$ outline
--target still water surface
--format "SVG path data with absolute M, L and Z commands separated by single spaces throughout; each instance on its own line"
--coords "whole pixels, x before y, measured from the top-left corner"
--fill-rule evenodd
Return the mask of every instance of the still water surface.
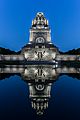
M 1 77 L 0 78 L 1 79 L 0 82 L 0 120 L 7 120 L 5 119 L 12 120 L 34 120 L 38 119 L 43 120 L 66 120 L 80 120 L 80 73 L 79 69 L 80 68 L 70 69 L 67 70 L 70 72 L 69 70 L 72 70 L 71 73 L 66 73 L 66 70 L 67 66 L 65 69 L 65 73 L 60 74 L 61 71 L 58 70 L 59 74 L 55 72 L 54 73 L 54 70 L 57 71 L 57 68 L 47 67 L 45 67 L 47 71 L 47 68 L 50 69 L 48 72 L 49 73 L 45 72 L 44 66 L 43 68 L 40 67 L 42 66 L 36 68 L 35 70 L 31 71 L 31 70 L 36 67 L 31 66 L 33 67 L 23 68 L 22 68 L 25 71 L 23 72 L 19 74 L 13 72 L 14 74 L 9 73 L 9 69 L 8 68 L 6 74 L 3 68 L 2 71 L 2 73 L 0 73 Z M 46 97 L 47 95 L 48 99 L 48 107 L 45 107 L 47 108 L 43 110 L 43 114 L 37 114 L 37 112 L 39 113 L 40 111 L 36 111 L 36 109 L 32 108 L 32 101 L 34 97 L 30 97 L 30 93 L 32 95 L 30 92 L 30 86 L 34 87 L 33 88 L 33 91 L 35 86 L 39 87 L 39 89 L 40 91 L 41 87 L 40 85 L 43 85 L 45 90 L 48 86 L 50 93 L 50 95 L 45 92 L 43 90 L 39 92 L 37 89 L 37 92 L 34 94 L 34 92 L 33 95 L 37 94 L 39 98 L 40 99 L 42 95 Z M 49 79 L 44 80 L 46 81 L 42 81 L 39 80 L 47 77 L 47 79 L 50 74 L 51 78 L 49 77 L 51 81 L 49 83 Z M 32 81 L 34 77 L 38 78 L 36 79 L 38 80 L 34 82 Z M 32 71 L 36 71 L 36 75 L 37 76 L 33 76 L 34 72 Z M 42 74 L 39 72 L 41 71 L 42 68 Z M 43 74 L 43 70 L 45 74 L 44 76 Z M 33 77 L 29 76 L 32 74 Z M 12 68 L 11 66 L 10 70 L 10 72 Z M 26 73 L 28 75 L 25 77 Z M 53 71 L 51 74 L 52 69 Z M 53 77 L 56 76 L 57 74 L 57 77 Z M 19 69 L 18 67 L 17 71 Z M 76 69 L 75 73 L 74 71 Z M 27 72 L 25 72 L 26 69 Z M 16 72 L 16 67 L 15 70 Z M 73 70 L 73 74 L 72 72 Z M 7 77 L 6 75 L 7 73 Z M 31 82 L 30 80 L 31 78 Z M 46 85 L 45 83 L 46 82 Z M 38 85 L 39 83 L 39 86 Z

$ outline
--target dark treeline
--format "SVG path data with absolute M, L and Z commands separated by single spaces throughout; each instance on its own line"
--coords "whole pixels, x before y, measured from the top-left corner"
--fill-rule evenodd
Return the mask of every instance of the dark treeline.
M 11 50 L 0 47 L 0 54 L 7 55 L 16 54 L 20 54 L 20 51 L 16 52 Z
M 65 54 L 74 55 L 80 55 L 80 48 L 76 49 L 70 50 L 66 52 L 62 52 L 60 51 L 61 54 Z

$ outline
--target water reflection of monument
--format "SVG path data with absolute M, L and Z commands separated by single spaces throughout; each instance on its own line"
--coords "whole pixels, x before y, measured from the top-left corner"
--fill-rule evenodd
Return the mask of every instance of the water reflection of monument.
M 23 74 L 22 74 L 24 79 L 26 80 L 30 80 L 28 82 L 30 95 L 29 95 L 31 99 L 32 108 L 34 108 L 36 110 L 37 114 L 43 114 L 44 111 L 47 107 L 48 109 L 48 104 L 49 98 L 52 96 L 50 95 L 52 82 L 57 79 L 58 75 L 55 70 L 56 66 L 32 66 L 34 67 L 30 66 L 26 69 L 25 70 Z
M 60 75 L 60 74 L 64 74 L 65 72 L 65 74 L 72 73 L 70 74 L 76 73 L 77 75 L 79 74 L 80 76 L 80 68 L 69 67 L 65 66 L 66 67 L 60 67 L 56 65 L 25 65 L 27 66 L 21 65 L 6 65 L 4 68 L 0 68 L 0 75 L 4 75 L 8 73 L 9 74 L 16 73 L 20 73 L 23 79 L 23 80 L 27 82 L 29 87 L 29 96 L 31 100 L 32 109 L 33 107 L 36 110 L 37 114 L 43 114 L 44 111 L 47 107 L 48 109 L 48 103 L 51 96 L 50 91 L 51 93 L 51 87 L 52 83 L 56 81 Z
M 30 83 L 28 84 L 29 86 L 30 95 L 29 95 L 31 99 L 32 108 L 36 109 L 37 114 L 43 114 L 44 110 L 44 109 L 48 108 L 48 102 L 50 97 L 51 97 L 50 93 L 51 91 L 51 87 L 52 83 L 46 83 L 48 82 L 45 83 L 44 81 L 40 80 L 36 81 L 38 82 L 35 81 L 34 83 Z
M 36 80 L 41 80 L 45 82 L 47 81 L 45 80 L 49 81 L 49 82 L 54 80 L 57 79 L 58 73 L 56 72 L 57 66 L 58 65 L 34 65 L 30 66 L 32 65 L 27 65 L 27 68 L 26 66 L 24 73 L 23 71 L 22 76 L 25 78 L 23 79 L 32 80 L 38 81 Z

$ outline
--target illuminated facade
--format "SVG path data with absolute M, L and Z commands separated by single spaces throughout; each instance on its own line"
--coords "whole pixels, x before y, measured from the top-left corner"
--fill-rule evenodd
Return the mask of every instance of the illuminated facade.
M 32 25 L 30 31 L 30 35 L 29 42 L 22 50 L 22 54 L 24 54 L 26 60 L 31 61 L 29 60 L 48 61 L 53 61 L 56 57 L 57 54 L 59 54 L 57 47 L 54 46 L 51 41 L 51 37 L 50 32 L 51 32 L 48 22 L 49 21 L 45 18 L 43 13 L 37 13 L 37 14 L 35 18 L 32 22 Z
M 29 43 L 25 45 L 22 49 L 20 54 L 14 55 L 16 54 L 10 55 L 5 55 L 1 54 L 0 57 L 0 62 L 6 61 L 8 62 L 12 61 L 14 65 L 14 61 L 15 62 L 23 64 L 26 64 L 26 61 L 28 64 L 28 61 L 32 61 L 34 64 L 34 60 L 35 62 L 38 61 L 41 63 L 40 61 L 43 61 L 41 62 L 45 61 L 45 62 L 47 61 L 53 63 L 60 63 L 57 61 L 76 61 L 74 60 L 80 61 L 80 55 L 70 55 L 60 54 L 58 48 L 55 46 L 54 45 L 51 40 L 51 34 L 50 34 L 51 32 L 48 21 L 44 16 L 45 15 L 41 12 L 39 12 L 34 19 L 33 21 L 32 19 L 32 24 L 30 30 L 30 32 Z

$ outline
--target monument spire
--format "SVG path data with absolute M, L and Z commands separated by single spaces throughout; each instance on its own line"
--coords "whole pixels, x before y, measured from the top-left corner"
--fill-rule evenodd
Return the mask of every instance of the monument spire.
M 50 32 L 51 32 L 48 22 L 48 20 L 47 20 L 42 12 L 38 12 L 36 16 L 32 21 L 32 25 L 30 31 L 30 38 L 29 42 L 32 43 L 30 42 L 39 43 L 46 43 L 44 42 L 49 43 L 51 42 L 51 37 Z

